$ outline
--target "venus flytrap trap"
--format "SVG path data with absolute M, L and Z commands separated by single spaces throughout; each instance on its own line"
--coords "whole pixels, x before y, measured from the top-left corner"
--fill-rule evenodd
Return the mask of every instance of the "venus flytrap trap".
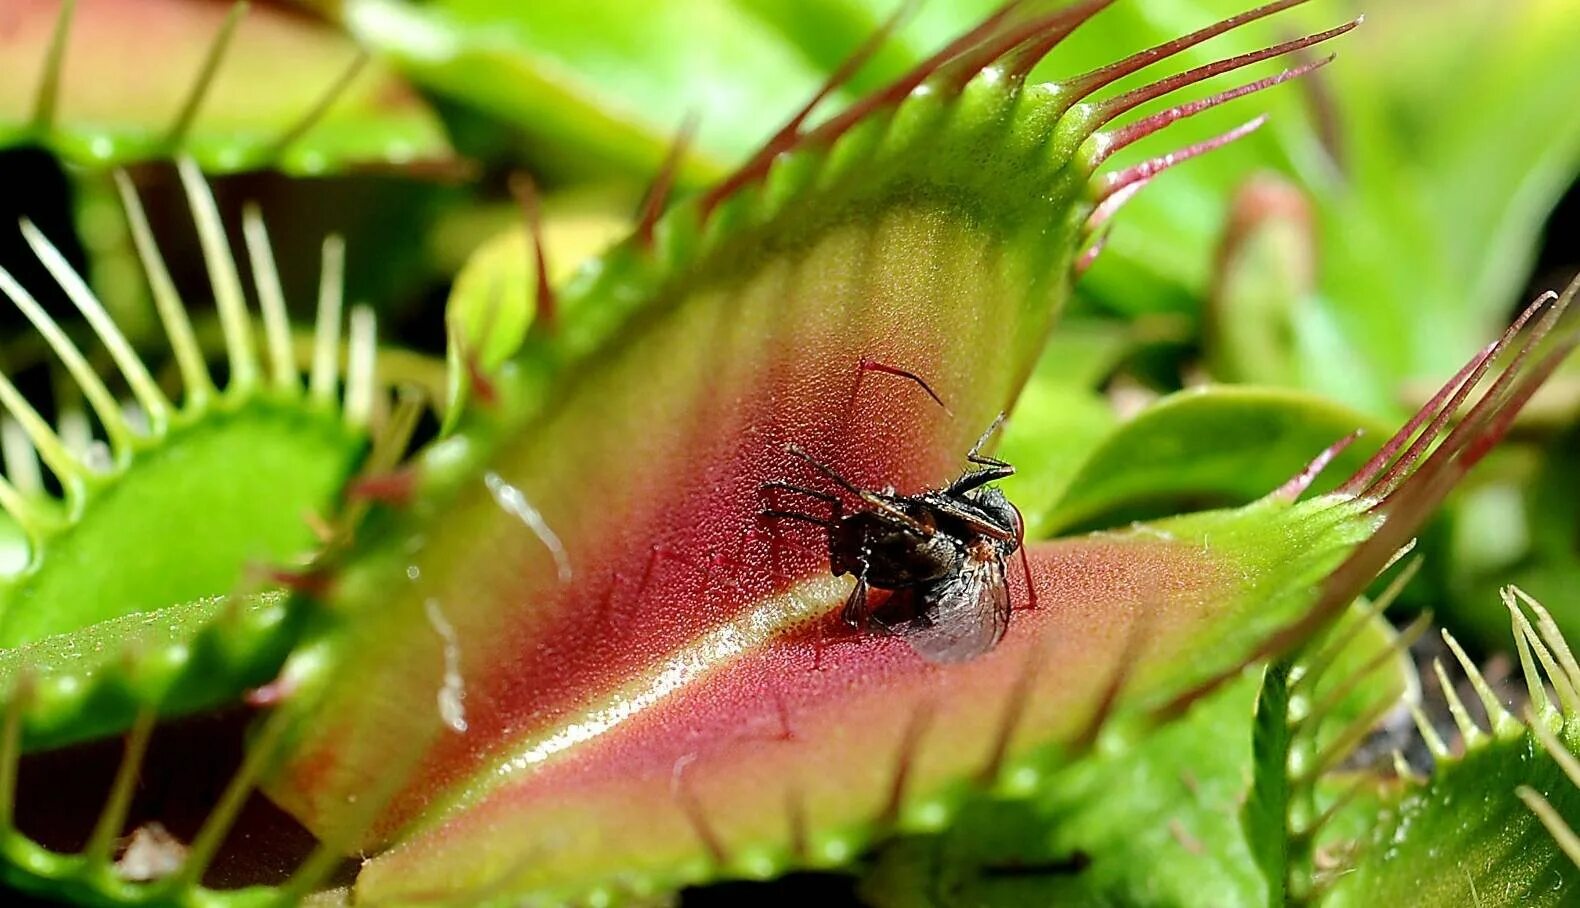
M 1485 727 L 1472 717 L 1449 683 L 1444 685 L 1460 739 L 1460 749 L 1450 750 L 1435 731 L 1423 724 L 1420 732 L 1431 748 L 1437 765 L 1428 779 L 1406 779 L 1395 795 L 1382 803 L 1377 825 L 1341 871 L 1319 880 L 1319 905 L 1369 905 L 1386 898 L 1412 904 L 1561 905 L 1572 902 L 1577 879 L 1566 851 L 1574 836 L 1563 834 L 1580 813 L 1580 789 L 1572 783 L 1573 752 L 1580 743 L 1575 711 L 1576 661 L 1563 636 L 1541 605 L 1511 587 L 1505 593 L 1529 702 L 1521 719 L 1507 709 L 1451 636 L 1444 635 L 1488 718 Z M 1438 663 L 1433 669 L 1446 681 L 1449 673 Z
M 1211 329 L 1208 367 L 1217 380 L 1283 381 L 1357 407 L 1390 424 L 1412 410 L 1475 343 L 1502 324 L 1509 301 L 1527 279 L 1533 239 L 1580 162 L 1566 86 L 1574 82 L 1580 8 L 1564 0 L 1529 0 L 1500 11 L 1491 0 L 1460 1 L 1451 8 L 1380 0 L 1340 7 L 1374 16 L 1348 65 L 1321 73 L 1308 88 L 1269 95 L 1258 102 L 1275 126 L 1183 171 L 1138 198 L 1083 284 L 1084 297 L 1125 318 L 1194 318 L 1204 305 L 1234 308 L 1233 332 Z M 412 80 L 528 133 L 556 153 L 544 166 L 614 158 L 650 169 L 663 157 L 669 135 L 688 113 L 700 114 L 700 128 L 680 177 L 693 186 L 746 152 L 897 5 L 877 0 L 806 5 L 766 0 L 718 5 L 705 25 L 664 3 L 589 12 L 489 0 L 361 0 L 353 3 L 314 3 Z M 1116 52 L 1240 10 L 1233 0 L 1119 4 L 1093 20 L 1046 69 L 1096 66 Z M 1311 243 L 1281 262 L 1266 248 L 1212 268 L 1219 219 L 1239 187 L 1265 204 L 1268 169 L 1300 197 L 1313 219 L 1297 228 Z M 1516 578 L 1540 591 L 1574 576 L 1566 545 L 1555 542 L 1512 577 L 1493 567 L 1468 590 L 1461 569 L 1478 562 L 1468 553 L 1429 562 L 1429 573 L 1456 572 L 1445 582 L 1464 592 L 1440 606 L 1473 646 L 1492 647 L 1501 640 L 1501 616 L 1484 608 L 1497 585 Z M 896 38 L 832 101 L 845 101 L 898 72 L 993 8 L 992 0 L 947 0 L 927 4 L 896 30 Z M 1273 38 L 1327 25 L 1334 5 L 1314 4 L 1217 41 L 1239 53 Z M 1313 292 L 1291 310 L 1272 298 L 1314 278 Z M 1531 522 L 1524 535 L 1552 540 L 1567 522 Z M 1418 324 L 1420 299 L 1434 300 L 1430 326 Z M 1266 286 L 1273 271 L 1288 273 L 1291 285 Z M 1561 461 L 1572 451 L 1552 448 L 1541 456 Z M 1471 552 L 1490 546 L 1473 532 Z M 1202 134 L 1235 124 L 1221 119 Z
M 100 378 L 79 348 L 21 285 L 0 269 L 0 288 L 46 338 L 91 405 L 106 437 L 107 453 L 94 461 L 72 449 L 6 377 L 0 377 L 0 402 L 20 430 L 6 450 L 8 478 L 0 479 L 0 505 L 28 534 L 28 560 L 0 583 L 0 686 L 5 706 L 5 880 L 12 886 L 95 902 L 190 898 L 207 858 L 197 842 L 188 855 L 190 878 L 150 888 L 122 878 L 114 868 L 115 849 L 156 720 L 237 702 L 245 690 L 270 680 L 300 631 L 299 614 L 259 571 L 296 561 L 320 546 L 309 518 L 333 514 L 341 488 L 368 455 L 376 394 L 372 312 L 353 309 L 348 343 L 341 344 L 343 247 L 337 237 L 326 240 L 314 356 L 305 383 L 294 358 L 290 326 L 262 219 L 250 209 L 243 222 L 263 317 L 256 327 L 212 198 L 193 164 L 183 160 L 180 171 L 206 257 L 224 335 L 227 377 L 221 385 L 211 374 L 129 179 L 117 173 L 126 211 L 182 382 L 181 398 L 171 401 L 79 276 L 44 235 L 24 220 L 25 239 L 108 350 L 116 374 Z M 129 736 L 123 765 L 89 840 L 79 854 L 52 854 L 11 825 L 17 762 L 23 751 L 41 750 L 124 730 Z M 128 386 L 138 415 L 135 426 L 110 384 Z M 63 491 L 59 498 L 46 490 L 35 459 L 40 457 Z M 239 804 L 215 810 L 224 823 Z M 259 360 L 258 326 L 267 362 Z
M 1408 657 L 1408 647 L 1427 630 L 1431 615 L 1422 615 L 1398 633 L 1381 617 L 1421 566 L 1417 559 L 1400 571 L 1375 601 L 1354 606 L 1349 615 L 1287 657 L 1269 664 L 1263 673 L 1251 739 L 1253 781 L 1240 813 L 1248 845 L 1268 887 L 1266 904 L 1305 904 L 1312 899 L 1320 867 L 1324 874 L 1346 867 L 1354 844 L 1341 835 L 1333 835 L 1335 820 L 1351 803 L 1381 783 L 1367 767 L 1345 772 L 1362 740 L 1389 714 L 1418 699 L 1419 687 Z
M 831 639 L 828 621 L 847 589 L 827 579 L 814 540 L 776 535 L 755 521 L 762 485 L 796 473 L 782 446 L 793 441 L 857 481 L 915 487 L 939 481 L 1023 376 L 1063 291 L 1048 275 L 1049 229 L 1064 237 L 1063 268 L 1075 270 L 1112 209 L 1169 159 L 1075 182 L 1107 148 L 1201 107 L 1189 104 L 1085 145 L 1082 135 L 1142 99 L 1309 41 L 1183 73 L 1104 102 L 1069 103 L 1134 61 L 1048 89 L 1028 89 L 1014 76 L 1101 4 L 1085 4 L 1044 17 L 995 19 L 911 75 L 808 131 L 783 133 L 738 173 L 657 222 L 651 248 L 639 235 L 559 291 L 556 329 L 528 332 L 520 354 L 489 378 L 495 398 L 409 467 L 417 492 L 408 507 L 391 509 L 333 576 L 321 627 L 285 673 L 297 695 L 283 706 L 295 725 L 284 770 L 267 789 L 320 835 L 348 850 L 398 843 L 362 869 L 358 898 L 600 899 L 670 890 L 686 882 L 843 864 L 883 835 L 945 825 L 969 790 L 1022 787 L 1081 753 L 1110 715 L 1153 721 L 1173 715 L 1257 658 L 1280 651 L 1322 626 L 1376 574 L 1561 355 L 1529 356 L 1561 307 L 1534 309 L 1528 327 L 1482 355 L 1339 493 L 1294 505 L 1309 475 L 1245 510 L 1194 515 L 1134 530 L 1031 547 L 1035 608 L 1018 613 L 1003 644 L 982 659 L 946 669 L 922 664 L 894 638 Z M 923 374 L 949 412 L 909 383 L 880 384 L 868 362 Z M 464 704 L 465 730 L 426 707 L 442 695 Z M 1478 398 L 1474 383 L 1506 352 L 1510 367 Z M 496 491 L 508 486 L 536 519 L 499 509 Z
M 89 402 L 109 444 L 106 462 L 96 468 L 71 450 L 8 380 L 0 380 L 4 404 L 66 493 L 58 505 L 45 501 L 37 484 L 22 492 L 7 482 L 7 513 L 28 530 L 34 551 L 29 566 L 9 582 L 0 632 L 11 646 L 70 629 L 80 612 L 88 618 L 134 612 L 222 591 L 245 556 L 286 557 L 310 546 L 312 540 L 300 512 L 311 505 L 323 512 L 361 455 L 372 415 L 373 373 L 366 353 L 374 343 L 370 313 L 353 314 L 353 349 L 341 407 L 339 368 L 341 243 L 326 241 L 320 322 L 311 378 L 304 389 L 291 349 L 290 329 L 262 222 L 253 210 L 245 221 L 258 283 L 269 362 L 267 373 L 258 360 L 252 318 L 212 200 L 195 169 L 183 163 L 182 175 L 196 219 L 224 332 L 229 381 L 217 388 L 198 349 L 184 304 L 178 299 L 129 181 L 120 181 L 127 210 L 185 388 L 180 406 L 168 398 L 84 283 L 44 235 L 24 220 L 22 233 L 109 351 L 147 428 L 135 430 L 108 384 L 92 370 L 83 354 L 23 287 L 0 271 L 1 288 L 45 337 Z M 124 525 L 138 520 L 208 528 L 178 562 L 148 564 L 145 559 L 115 558 L 86 578 L 71 567 L 83 561 L 70 547 L 103 545 L 139 533 Z M 216 487 L 196 496 L 199 512 L 178 520 L 149 506 L 151 502 L 175 503 L 160 483 L 198 481 L 180 462 L 206 458 L 235 464 L 280 498 L 276 527 L 269 527 L 243 487 L 215 476 Z M 191 556 L 206 545 L 216 551 L 215 565 Z M 125 573 L 120 578 L 104 573 L 111 565 Z

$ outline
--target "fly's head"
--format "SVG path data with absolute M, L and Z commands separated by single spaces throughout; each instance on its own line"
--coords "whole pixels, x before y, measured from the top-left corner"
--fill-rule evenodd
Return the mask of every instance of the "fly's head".
M 999 533 L 994 535 L 994 542 L 999 552 L 1004 555 L 1013 554 L 1024 541 L 1024 523 L 1020 512 L 1001 490 L 995 487 L 984 487 L 969 494 L 973 505 L 996 526 Z

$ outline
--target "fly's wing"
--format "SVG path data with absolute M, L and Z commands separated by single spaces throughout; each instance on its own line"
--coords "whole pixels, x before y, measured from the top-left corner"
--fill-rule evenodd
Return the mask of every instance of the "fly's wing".
M 1002 558 L 994 557 L 982 560 L 970 559 L 963 570 L 928 587 L 923 596 L 923 613 L 909 623 L 904 633 L 907 641 L 915 651 L 930 662 L 947 663 L 969 660 L 992 649 L 1004 635 L 1008 623 L 1010 608 L 1008 590 Z

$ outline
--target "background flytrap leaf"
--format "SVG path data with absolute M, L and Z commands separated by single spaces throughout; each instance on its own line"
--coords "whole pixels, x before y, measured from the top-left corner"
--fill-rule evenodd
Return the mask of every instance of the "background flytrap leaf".
M 700 124 L 696 148 L 684 166 L 689 180 L 720 175 L 728 164 L 750 152 L 776 121 L 788 116 L 828 73 L 801 56 L 782 34 L 729 0 L 680 4 L 600 3 L 573 5 L 482 0 L 451 0 L 418 4 L 394 0 L 347 0 L 336 9 L 344 27 L 362 43 L 388 57 L 410 77 L 437 90 L 463 99 L 552 142 L 541 149 L 554 165 L 586 171 L 589 152 L 601 163 L 643 172 L 657 168 L 673 135 L 687 116 L 697 116 Z M 869 29 L 863 29 L 838 54 L 847 56 Z
M 1372 371 L 1380 404 L 1395 407 L 1400 384 L 1439 376 L 1505 316 L 1507 301 L 1527 281 L 1542 223 L 1580 169 L 1580 123 L 1561 86 L 1580 78 L 1580 63 L 1571 51 L 1580 40 L 1580 8 L 1560 0 L 1528 0 L 1506 5 L 1458 3 L 1433 10 L 1407 1 L 1369 4 L 1367 34 L 1357 43 L 1355 64 L 1332 72 L 1343 185 L 1312 184 L 1319 207 L 1322 303 L 1346 343 Z M 1308 375 L 1329 380 L 1310 386 L 1364 404 L 1357 385 L 1330 371 Z M 1422 299 L 1434 299 L 1437 316 L 1423 325 L 1415 316 Z M 1456 80 L 1439 78 L 1451 66 Z
M 295 173 L 319 173 L 359 164 L 408 164 L 449 160 L 451 153 L 438 120 L 422 101 L 385 67 L 366 59 L 353 43 L 327 25 L 278 6 L 158 0 L 12 0 L 0 21 L 0 58 L 5 58 L 9 76 L 0 87 L 0 144 L 39 143 L 71 162 L 92 166 L 185 154 L 208 170 L 229 171 L 269 166 Z
M 1358 468 L 1387 435 L 1380 423 L 1358 412 L 1300 392 L 1243 386 L 1213 386 L 1182 391 L 1161 400 L 1107 436 L 1070 480 L 1063 495 L 1040 508 L 1034 503 L 1022 504 L 1029 525 L 1044 535 L 1091 523 L 1111 513 L 1172 513 L 1187 507 L 1256 499 L 1295 474 L 1318 452 L 1361 430 L 1369 434 L 1337 454 L 1330 477 L 1342 477 Z
M 1405 0 L 1317 0 L 1267 23 L 1297 33 L 1346 15 L 1368 15 L 1354 54 L 1308 83 L 1307 90 L 1274 100 L 1276 129 L 1156 186 L 1136 202 L 1082 289 L 1106 308 L 1126 313 L 1165 309 L 1199 315 L 1251 332 L 1206 337 L 1217 378 L 1286 382 L 1390 418 L 1409 408 L 1412 393 L 1430 389 L 1502 321 L 1529 274 L 1541 225 L 1580 169 L 1580 125 L 1562 88 L 1576 79 L 1574 47 L 1580 39 L 1580 8 L 1563 0 L 1523 0 L 1509 5 L 1481 2 L 1424 5 Z M 1244 203 L 1275 185 L 1283 205 L 1260 225 L 1285 232 L 1278 251 L 1252 262 L 1213 255 L 1220 242 L 1243 254 L 1230 200 L 1242 187 Z M 1147 4 L 1149 20 L 1135 28 L 1181 27 L 1174 18 L 1193 6 L 1203 18 L 1237 11 L 1234 0 Z M 1283 313 L 1256 311 L 1270 300 L 1243 292 L 1272 277 L 1296 278 L 1285 289 L 1306 291 Z M 1226 319 L 1211 310 L 1235 284 L 1243 294 Z M 1423 326 L 1419 308 L 1431 299 L 1435 317 Z M 1283 315 L 1281 323 L 1257 324 L 1270 315 Z
M 483 110 L 527 132 L 534 140 L 527 153 L 550 169 L 585 175 L 591 164 L 643 174 L 658 168 L 682 123 L 693 118 L 696 129 L 679 176 L 690 184 L 720 175 L 731 163 L 753 150 L 880 28 L 892 27 L 892 35 L 831 99 L 845 102 L 894 78 L 1003 6 L 1001 0 L 952 0 L 912 5 L 899 0 L 837 0 L 807 4 L 790 0 L 692 0 L 679 4 L 646 4 L 604 0 L 572 7 L 487 0 L 445 0 L 417 4 L 406 0 L 308 0 L 308 5 L 328 9 L 364 46 L 377 50 L 419 84 Z M 1245 8 L 1234 0 L 1168 0 L 1145 3 L 1121 3 L 1094 20 L 1090 34 L 1077 35 L 1059 52 L 1063 73 L 1098 66 L 1152 40 L 1163 41 Z M 1285 35 L 1271 27 L 1253 27 L 1250 34 L 1232 37 L 1212 51 L 1182 51 L 1186 66 L 1265 46 Z M 1152 260 L 1205 275 L 1205 260 L 1192 260 L 1190 250 L 1209 248 L 1211 240 L 1182 230 L 1187 248 L 1171 248 L 1166 240 L 1147 246 Z M 1188 197 L 1200 207 L 1239 169 L 1223 166 L 1220 178 L 1180 177 L 1194 185 Z M 1268 135 L 1252 141 L 1278 159 L 1284 139 Z M 1211 117 L 1198 133 L 1206 137 L 1235 123 Z M 1176 207 L 1191 221 L 1201 208 Z M 1274 102 L 1294 114 L 1297 102 Z M 1059 4 L 1023 5 L 1045 11 Z M 1134 264 L 1145 265 L 1149 258 L 1136 254 Z
M 1124 325 L 1094 320 L 1064 320 L 1051 337 L 1015 405 L 1013 418 L 1005 423 L 998 456 L 1017 466 L 1017 473 L 1000 485 L 1021 511 L 1031 537 L 1045 536 L 1041 519 L 1053 502 L 1058 500 L 1092 451 L 1109 435 L 1120 419 L 1114 408 L 1097 389 L 1134 343 Z
M 494 373 L 519 350 L 541 301 L 542 288 L 562 285 L 580 266 L 628 235 L 629 223 L 605 211 L 544 212 L 540 220 L 535 190 L 522 186 L 523 202 L 533 223 L 533 229 L 519 224 L 494 235 L 469 256 L 453 284 L 446 306 L 448 387 L 446 396 L 447 424 L 453 425 L 477 375 Z M 541 285 L 537 257 L 543 255 L 548 283 Z M 574 304 L 577 298 L 573 296 L 563 302 Z
M 1422 729 L 1438 763 L 1431 778 L 1404 785 L 1346 872 L 1334 876 L 1319 903 L 1326 906 L 1366 905 L 1388 900 L 1403 904 L 1560 905 L 1573 903 L 1577 882 L 1572 863 L 1543 824 L 1573 825 L 1580 821 L 1580 791 L 1559 761 L 1580 747 L 1580 723 L 1576 719 L 1576 687 L 1580 674 L 1566 641 L 1540 605 L 1509 589 L 1503 595 L 1514 621 L 1514 632 L 1530 701 L 1528 716 L 1522 721 L 1508 712 L 1477 669 L 1448 638 L 1488 717 L 1488 728 L 1479 725 L 1445 683 L 1462 741 L 1463 752 L 1451 753 L 1434 731 Z M 1528 807 L 1538 797 L 1547 808 L 1539 814 Z M 1434 669 L 1447 680 L 1442 665 Z
M 29 537 L 27 563 L 0 582 L 0 645 L 5 647 L 8 698 L 37 683 L 50 691 L 25 698 L 23 728 L 29 746 L 100 733 L 128 720 L 141 707 L 189 708 L 235 696 L 241 686 L 266 680 L 289 646 L 284 611 L 278 603 L 224 605 L 219 597 L 268 583 L 245 575 L 298 560 L 321 545 L 311 522 L 333 511 L 340 489 L 365 454 L 373 400 L 372 323 L 368 313 L 357 315 L 342 407 L 338 367 L 341 308 L 339 241 L 329 243 L 314 376 L 306 388 L 295 370 L 291 333 L 261 218 L 250 211 L 245 227 L 262 304 L 268 366 L 260 361 L 244 296 L 214 203 L 192 164 L 182 166 L 226 334 L 229 381 L 218 389 L 193 338 L 186 308 L 173 290 L 129 181 L 123 181 L 124 198 L 183 383 L 186 399 L 179 405 L 167 397 L 80 277 L 43 234 L 24 222 L 23 232 L 50 274 L 93 326 L 133 399 L 124 406 L 29 291 L 0 269 L 0 288 L 43 334 L 87 400 L 105 434 L 101 454 L 71 449 L 7 378 L 0 377 L 0 398 L 8 419 L 8 478 L 0 481 L 0 503 Z M 158 613 L 159 632 L 131 633 L 142 622 L 120 618 Z M 64 491 L 57 499 L 42 486 L 40 457 Z M 50 654 L 85 654 L 56 663 Z

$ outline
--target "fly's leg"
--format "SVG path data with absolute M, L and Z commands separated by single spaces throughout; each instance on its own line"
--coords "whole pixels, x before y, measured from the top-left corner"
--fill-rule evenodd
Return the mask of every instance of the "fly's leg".
M 856 496 L 891 523 L 904 531 L 912 533 L 924 538 L 931 538 L 934 533 L 933 529 L 913 519 L 896 504 L 896 496 L 862 489 L 825 464 L 819 461 L 797 445 L 790 444 L 785 447 L 786 451 L 802 460 L 845 490 Z M 794 490 L 800 488 L 781 483 Z
M 871 616 L 868 604 L 868 585 L 864 577 L 858 577 L 855 586 L 843 605 L 840 613 L 842 622 L 849 627 L 856 629 L 865 629 Z
M 1026 607 L 1032 610 L 1039 609 L 1039 602 L 1036 588 L 1029 565 L 1029 559 L 1025 542 L 1025 523 L 1023 517 L 1019 521 L 1019 531 L 1017 535 L 1017 547 L 1026 585 L 1028 602 Z M 1020 511 L 1016 507 L 1015 514 L 1020 518 Z
M 844 515 L 843 505 L 837 497 L 826 493 L 783 482 L 774 481 L 765 483 L 760 487 L 761 491 L 766 492 L 778 490 L 803 495 L 826 504 L 830 510 L 829 516 L 825 518 L 803 512 L 776 508 L 759 510 L 759 516 L 772 519 L 790 519 L 815 525 L 827 530 L 833 529 L 842 519 Z
M 792 443 L 785 445 L 784 451 L 802 460 L 826 477 L 850 493 L 859 497 L 866 494 L 864 490 L 857 486 L 831 467 L 823 463 L 815 458 L 798 445 Z
M 826 530 L 831 529 L 835 526 L 829 519 L 799 512 L 775 509 L 765 509 L 758 512 L 759 517 L 771 519 L 788 519 L 803 522 L 820 527 Z
M 987 442 L 1000 428 L 1006 417 L 1005 412 L 1000 412 L 994 420 L 976 442 L 967 454 L 967 460 L 976 463 L 985 463 L 1002 464 L 1002 462 L 989 458 L 984 458 L 980 453 Z
M 831 520 L 836 522 L 842 517 L 842 503 L 838 497 L 827 493 L 781 481 L 770 481 L 762 484 L 759 488 L 761 492 L 780 491 L 803 495 L 822 502 L 829 506 L 831 510 Z
M 950 485 L 948 491 L 952 494 L 962 494 L 985 485 L 1008 477 L 1015 473 L 1015 468 L 1010 464 L 1000 459 L 981 454 L 981 450 L 1001 426 L 1005 418 L 1005 414 L 1001 412 L 979 438 L 967 454 L 966 459 L 969 463 L 982 468 L 965 474 Z

